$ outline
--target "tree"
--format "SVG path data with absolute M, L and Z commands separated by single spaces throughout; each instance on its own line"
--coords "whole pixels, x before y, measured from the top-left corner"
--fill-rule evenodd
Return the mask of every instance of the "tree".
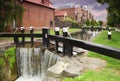
M 91 25 L 94 26 L 98 25 L 97 24 L 97 23 L 93 18 L 91 21 Z
M 88 26 L 92 25 L 91 24 L 88 18 L 87 21 L 84 23 Z
M 102 26 L 103 25 L 103 21 L 99 20 L 98 23 L 98 25 Z
M 98 2 L 102 4 L 107 3 L 108 4 L 108 8 L 107 9 L 108 13 L 107 20 L 108 20 L 107 24 L 111 26 L 119 26 L 120 24 L 120 0 L 97 0 Z
M 22 6 L 18 3 L 18 0 L 0 0 L 0 31 L 1 31 L 6 27 L 4 26 L 11 25 L 12 25 L 14 19 L 15 21 L 18 20 L 21 22 L 22 20 L 22 15 L 24 10 Z

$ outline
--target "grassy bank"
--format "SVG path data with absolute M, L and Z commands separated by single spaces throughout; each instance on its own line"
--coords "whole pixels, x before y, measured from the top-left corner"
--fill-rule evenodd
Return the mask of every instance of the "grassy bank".
M 103 32 L 96 37 L 96 38 L 92 41 L 96 43 L 101 44 L 108 46 L 115 47 L 116 48 L 120 48 L 120 38 L 119 40 L 120 36 L 120 32 L 114 31 L 112 33 L 112 39 L 110 40 L 107 39 L 107 31 L 105 31 Z M 98 58 L 100 58 L 107 61 L 107 67 L 110 68 L 115 68 L 120 70 L 120 60 L 119 60 L 109 57 L 93 52 L 90 52 L 89 51 L 88 56 Z
M 73 78 L 66 78 L 62 81 L 120 81 L 120 60 L 119 60 L 109 57 L 93 52 L 88 52 L 88 55 L 89 57 L 100 58 L 107 61 L 107 64 L 105 68 L 100 71 L 88 71 L 82 75 L 78 77 L 71 79 Z M 95 43 L 102 44 L 108 46 L 114 47 L 116 48 L 120 48 L 120 38 L 119 40 L 120 36 L 120 32 L 113 31 L 112 34 L 112 38 L 111 40 L 107 40 L 107 31 L 104 31 L 100 33 L 93 41 Z
M 13 47 L 8 49 L 3 53 L 5 54 L 1 54 L 0 57 L 0 81 L 9 81 L 9 79 L 11 76 L 16 74 L 16 72 L 14 72 L 15 70 L 16 54 L 15 51 L 15 47 Z M 10 75 L 10 76 L 9 77 L 9 75 Z

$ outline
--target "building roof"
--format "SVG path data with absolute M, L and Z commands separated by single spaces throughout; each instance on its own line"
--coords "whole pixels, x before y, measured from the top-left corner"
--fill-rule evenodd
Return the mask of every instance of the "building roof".
M 66 12 L 67 11 L 55 10 L 55 16 L 64 16 Z
M 52 9 L 56 9 L 54 8 L 53 7 L 53 5 L 52 7 L 50 3 L 48 6 L 43 4 L 42 5 L 40 0 L 23 0 L 24 2 L 28 2 L 33 4 L 46 7 Z

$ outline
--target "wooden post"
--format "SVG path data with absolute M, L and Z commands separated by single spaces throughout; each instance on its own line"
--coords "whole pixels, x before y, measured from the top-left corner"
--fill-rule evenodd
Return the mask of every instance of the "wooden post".
M 48 28 L 44 28 L 42 29 L 43 39 L 43 46 L 46 48 L 50 47 L 49 46 L 49 38 L 48 40 L 49 29 Z
M 17 46 L 19 42 L 19 41 L 17 36 L 14 36 L 14 42 L 16 45 Z
M 70 56 L 72 56 L 73 52 L 73 48 L 72 44 L 70 44 L 66 41 L 64 41 L 63 44 L 63 53 L 64 57 L 66 54 Z M 68 28 L 63 28 L 63 37 L 67 37 L 68 35 Z
M 59 44 L 57 43 L 59 43 L 58 40 L 59 39 L 56 39 L 55 44 L 55 49 L 57 53 L 58 51 Z M 60 28 L 59 27 L 55 27 L 55 35 L 59 35 Z
M 32 35 L 31 40 L 31 47 L 33 47 L 34 43 L 34 39 Z M 30 28 L 30 34 L 33 34 L 34 30 L 32 26 Z
M 25 37 L 22 37 L 22 41 L 21 42 L 24 47 L 25 44 Z M 21 27 L 21 32 L 23 35 L 25 31 L 24 27 Z M 19 41 L 19 40 L 18 39 L 18 41 Z

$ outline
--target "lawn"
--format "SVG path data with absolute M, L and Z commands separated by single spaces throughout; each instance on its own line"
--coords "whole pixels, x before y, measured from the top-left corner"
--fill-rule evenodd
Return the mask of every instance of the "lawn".
M 86 73 L 82 73 L 84 74 L 80 76 L 75 78 L 66 78 L 62 81 L 120 81 L 120 60 L 119 60 L 109 57 L 93 52 L 88 52 L 88 55 L 89 57 L 100 58 L 107 61 L 107 63 L 106 67 L 101 70 L 102 71 L 87 71 Z M 100 33 L 93 41 L 95 43 L 102 44 L 108 46 L 114 47 L 116 48 L 120 48 L 120 32 L 114 31 L 112 31 L 112 39 L 110 40 L 107 39 L 107 31 L 104 31 Z
M 79 31 L 81 29 L 79 28 L 70 28 L 69 27 L 68 32 L 72 33 L 73 32 Z M 54 29 L 50 29 L 50 34 L 54 35 L 55 34 Z M 62 29 L 60 29 L 60 34 L 62 34 Z
M 98 35 L 96 39 L 93 40 L 93 42 L 100 44 L 101 44 L 113 47 L 118 48 L 120 48 L 120 32 L 114 31 L 112 31 L 112 39 L 110 40 L 107 39 L 107 31 L 103 31 L 102 33 Z

